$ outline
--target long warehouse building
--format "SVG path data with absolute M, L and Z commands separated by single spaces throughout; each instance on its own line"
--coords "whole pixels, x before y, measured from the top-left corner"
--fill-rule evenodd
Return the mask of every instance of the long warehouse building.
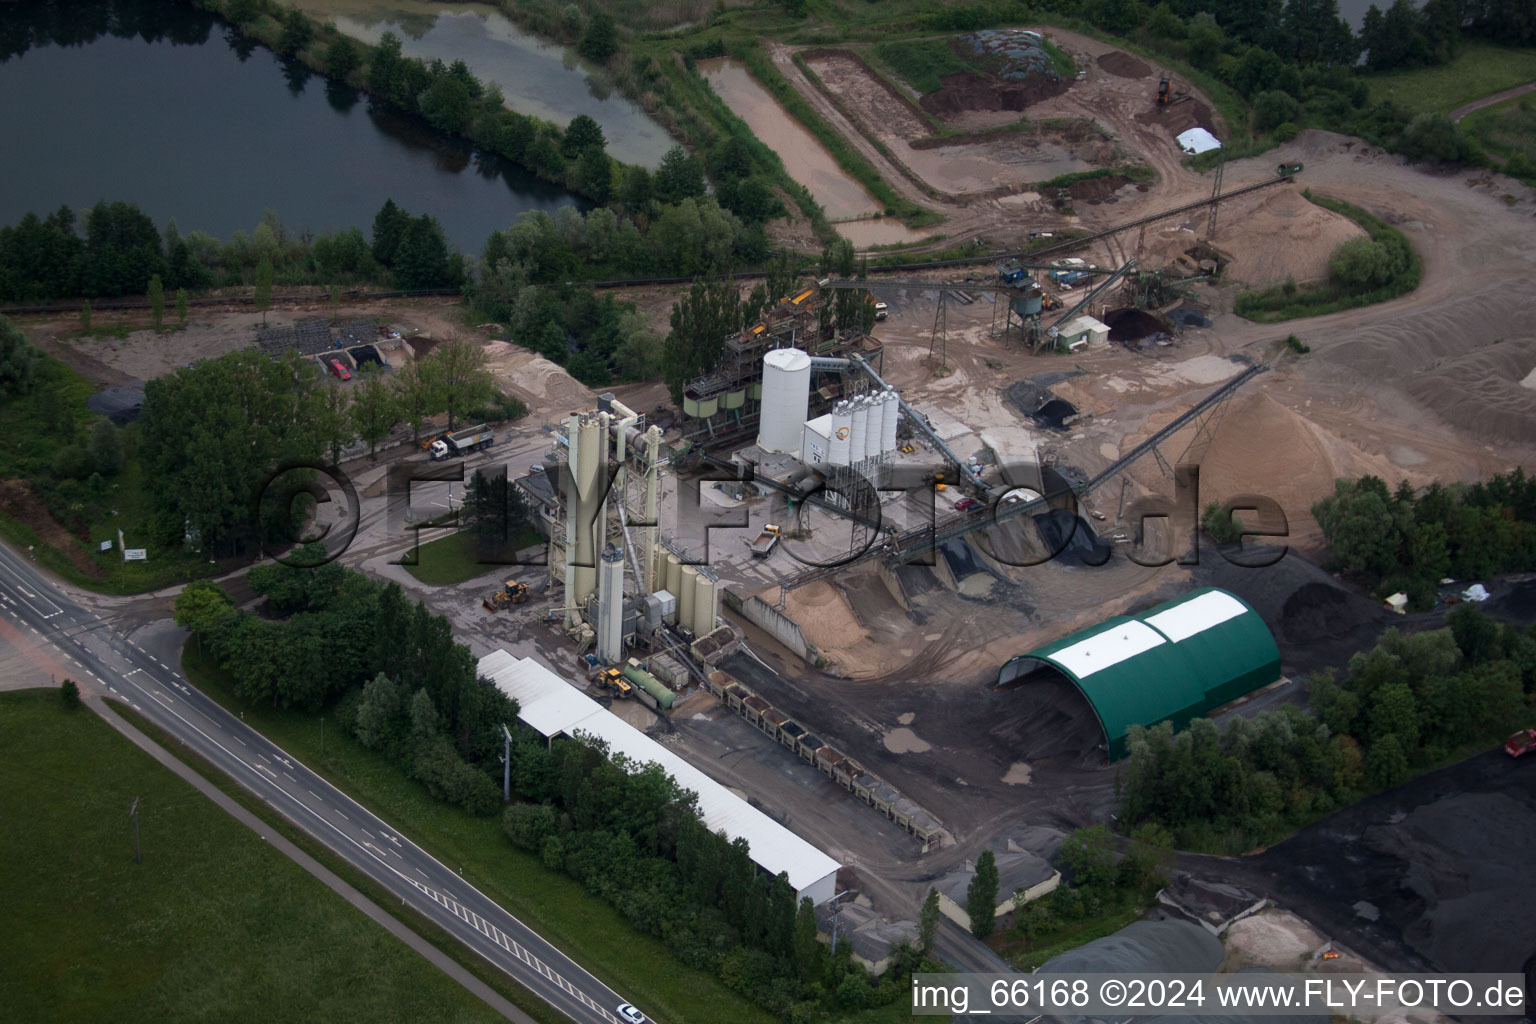
M 808 896 L 818 905 L 834 896 L 839 862 L 761 812 L 662 745 L 618 717 L 532 658 L 517 658 L 500 649 L 479 660 L 477 672 L 519 703 L 518 720 L 550 741 L 584 732 L 606 742 L 611 753 L 624 755 L 638 764 L 656 763 L 683 788 L 697 793 L 700 815 L 710 830 L 746 840 L 754 863 L 771 876 L 785 873 L 798 898 Z

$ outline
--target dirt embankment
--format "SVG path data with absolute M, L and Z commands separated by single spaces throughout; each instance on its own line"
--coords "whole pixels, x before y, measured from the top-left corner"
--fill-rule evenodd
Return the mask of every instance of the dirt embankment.
M 43 543 L 64 553 L 79 571 L 92 579 L 104 579 L 107 573 L 76 542 L 77 538 L 51 516 L 47 508 L 28 482 L 13 478 L 0 481 L 0 511 L 18 520 L 31 529 Z
M 996 82 L 970 71 L 941 77 L 941 89 L 922 97 L 920 106 L 936 116 L 946 118 L 972 111 L 1023 111 L 1033 104 L 1061 94 L 1069 88 L 1069 82 L 1033 75 L 1021 82 Z
M 1136 79 L 1147 78 L 1151 73 L 1151 67 L 1141 60 L 1121 51 L 1112 51 L 1101 55 L 1095 60 L 1098 66 L 1111 74 L 1121 78 Z

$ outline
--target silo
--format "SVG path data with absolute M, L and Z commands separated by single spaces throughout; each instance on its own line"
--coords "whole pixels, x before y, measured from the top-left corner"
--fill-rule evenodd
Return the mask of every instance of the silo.
M 866 430 L 865 460 L 878 458 L 882 450 L 881 446 L 883 437 L 883 419 L 884 411 L 881 397 L 879 393 L 866 396 L 868 408 L 868 420 Z
M 866 442 L 866 434 L 868 423 L 868 407 L 861 396 L 855 398 L 850 402 L 851 414 L 850 465 L 857 465 L 863 461 Z
M 669 552 L 666 558 L 665 583 L 664 589 L 671 593 L 675 599 L 681 600 L 678 596 L 681 588 L 681 561 L 677 555 Z M 674 615 L 669 621 L 677 621 Z
M 811 359 L 804 351 L 789 348 L 771 350 L 763 358 L 762 404 L 758 445 L 766 451 L 793 454 L 799 453 L 804 423 L 807 419 L 811 369 Z
M 883 452 L 890 452 L 895 450 L 897 446 L 897 432 L 900 409 L 900 403 L 896 390 L 888 387 L 885 392 L 885 399 L 883 413 L 883 430 L 881 447 Z
M 605 664 L 615 664 L 623 659 L 623 621 L 624 613 L 623 586 L 624 564 L 622 551 L 610 544 L 602 553 L 600 567 L 597 642 L 597 657 Z
M 852 428 L 852 415 L 847 402 L 838 402 L 832 413 L 832 433 L 829 462 L 834 466 L 850 466 L 850 447 Z
M 606 492 L 599 484 L 607 480 L 602 471 L 605 458 L 606 426 L 601 415 L 582 416 L 577 426 L 573 458 L 570 465 L 575 492 L 574 508 L 568 508 L 567 521 L 573 525 L 574 538 L 568 538 L 574 558 L 566 583 L 568 591 L 568 605 L 573 608 L 583 606 L 596 588 L 598 557 L 602 549 L 601 526 L 604 522 L 602 507 L 605 503 Z
M 678 596 L 678 610 L 677 623 L 680 627 L 693 628 L 693 624 L 699 578 L 698 569 L 692 565 L 682 566 L 681 573 L 680 592 Z
M 692 628 L 696 636 L 701 637 L 713 631 L 718 614 L 718 598 L 716 582 L 700 575 L 695 586 L 695 603 Z

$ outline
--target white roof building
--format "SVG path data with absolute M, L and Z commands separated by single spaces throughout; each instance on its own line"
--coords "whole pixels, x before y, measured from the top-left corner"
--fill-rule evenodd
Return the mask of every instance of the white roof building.
M 684 789 L 697 793 L 700 816 L 708 828 L 734 839 L 746 838 L 753 861 L 771 877 L 784 872 L 798 897 L 810 896 L 817 905 L 835 896 L 836 860 L 750 805 L 673 752 L 616 716 L 547 668 L 529 658 L 519 659 L 500 649 L 479 660 L 478 672 L 519 703 L 519 720 L 549 739 L 585 733 L 605 741 L 612 754 L 622 754 L 637 764 L 656 763 Z

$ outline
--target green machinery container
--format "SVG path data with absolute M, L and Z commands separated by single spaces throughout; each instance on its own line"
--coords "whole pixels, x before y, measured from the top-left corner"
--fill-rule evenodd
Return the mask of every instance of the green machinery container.
M 677 696 L 655 677 L 634 663 L 624 665 L 622 675 L 633 684 L 639 687 L 655 699 L 660 708 L 664 710 L 670 709 Z
M 726 410 L 733 410 L 741 408 L 745 402 L 746 394 L 745 389 L 724 393 L 722 400 L 722 408 Z

